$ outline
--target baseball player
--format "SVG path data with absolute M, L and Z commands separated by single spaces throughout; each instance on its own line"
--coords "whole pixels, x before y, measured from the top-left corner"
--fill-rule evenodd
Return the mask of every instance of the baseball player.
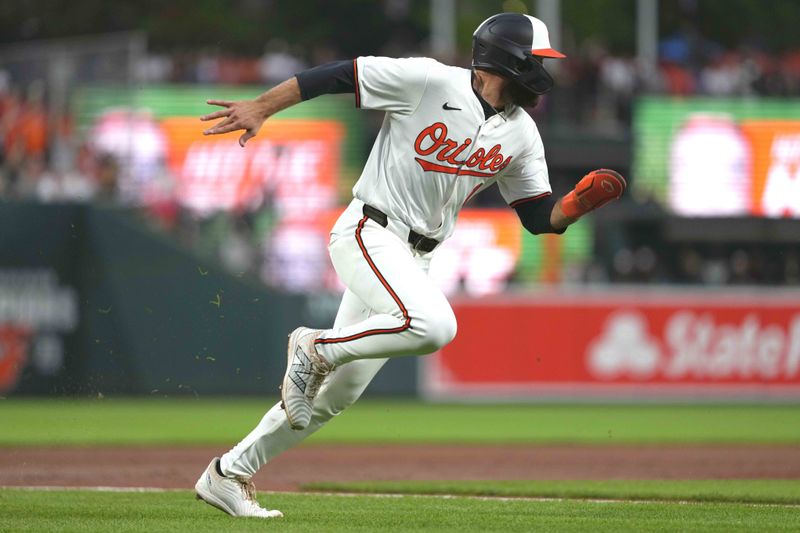
M 459 210 L 474 195 L 496 183 L 506 202 L 515 209 L 523 226 L 532 233 L 561 233 L 581 216 L 622 195 L 627 182 L 612 170 L 595 170 L 583 177 L 572 192 L 557 200 L 552 197 L 542 142 L 536 126 L 525 110 L 553 87 L 553 80 L 544 67 L 543 59 L 566 57 L 551 47 L 546 24 L 532 16 L 500 13 L 484 21 L 473 34 L 472 70 L 444 65 L 432 59 L 368 57 L 325 64 L 300 73 L 251 101 L 207 101 L 224 109 L 205 115 L 202 120 L 225 119 L 204 131 L 208 136 L 241 130 L 240 146 L 256 135 L 265 119 L 288 107 L 323 94 L 353 93 L 356 107 L 385 111 L 385 118 L 362 173 L 353 190 L 354 198 L 331 230 L 329 250 L 333 265 L 346 288 L 333 328 L 323 330 L 298 327 L 288 338 L 287 367 L 281 389 L 281 401 L 269 410 L 254 430 L 221 458 L 214 458 L 195 486 L 198 497 L 233 516 L 282 517 L 280 511 L 262 509 L 255 500 L 251 478 L 265 463 L 297 444 L 356 401 L 389 357 L 432 353 L 449 343 L 456 334 L 456 319 L 446 298 L 426 274 L 431 260 L 439 244 L 452 234 Z

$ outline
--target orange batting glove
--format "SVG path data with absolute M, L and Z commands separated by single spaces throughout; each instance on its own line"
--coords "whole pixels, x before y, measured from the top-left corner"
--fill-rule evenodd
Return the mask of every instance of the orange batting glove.
M 575 188 L 561 199 L 561 210 L 568 218 L 577 219 L 589 212 L 598 208 L 613 200 L 620 198 L 627 186 L 626 180 L 617 172 L 609 169 L 597 169 L 586 174 L 578 183 Z

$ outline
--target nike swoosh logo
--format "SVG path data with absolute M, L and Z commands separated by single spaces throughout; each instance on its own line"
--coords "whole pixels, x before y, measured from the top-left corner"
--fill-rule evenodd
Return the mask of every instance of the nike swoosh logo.
M 449 106 L 448 103 L 449 102 L 445 102 L 442 107 L 442 109 L 447 110 L 461 110 L 461 108 L 453 107 Z

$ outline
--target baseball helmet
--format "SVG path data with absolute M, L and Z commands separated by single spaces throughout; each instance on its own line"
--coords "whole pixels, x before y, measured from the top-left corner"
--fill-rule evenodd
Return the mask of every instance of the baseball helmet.
M 540 20 L 531 16 L 514 13 L 503 13 L 492 16 L 479 25 L 473 34 L 472 51 L 472 67 L 491 71 L 509 78 L 525 89 L 538 95 L 548 92 L 553 86 L 553 78 L 545 69 L 542 62 L 543 58 L 563 58 L 567 56 L 551 48 L 547 26 Z

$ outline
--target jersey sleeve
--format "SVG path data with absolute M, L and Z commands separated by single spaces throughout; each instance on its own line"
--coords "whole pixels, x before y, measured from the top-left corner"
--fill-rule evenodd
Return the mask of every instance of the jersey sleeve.
M 306 101 L 325 94 L 355 93 L 355 61 L 351 60 L 331 62 L 305 70 L 295 75 L 299 87 L 302 101 Z
M 425 90 L 429 71 L 434 60 L 423 58 L 406 58 L 400 59 L 381 57 L 367 56 L 357 58 L 354 63 L 355 67 L 356 87 L 356 106 L 366 109 L 373 109 L 406 114 L 413 113 L 418 105 Z
M 507 203 L 512 207 L 516 207 L 527 202 L 546 197 L 552 193 L 543 145 L 537 131 L 534 129 L 534 139 L 529 149 L 512 161 L 505 173 L 498 180 L 498 186 L 501 194 Z

